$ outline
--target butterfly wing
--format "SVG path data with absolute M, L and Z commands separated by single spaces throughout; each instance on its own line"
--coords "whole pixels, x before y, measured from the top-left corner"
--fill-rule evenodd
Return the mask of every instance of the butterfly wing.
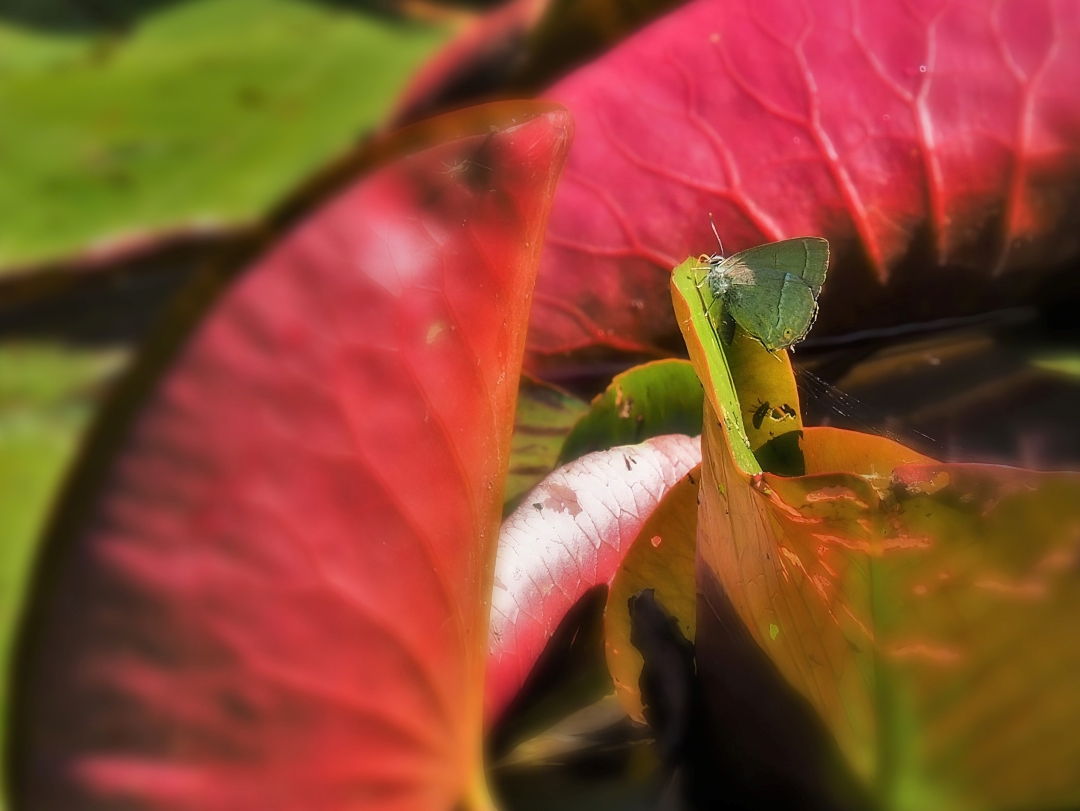
M 715 271 L 724 278 L 724 302 L 732 317 L 742 328 L 762 342 L 770 351 L 791 345 L 803 339 L 814 322 L 817 312 L 817 299 L 826 276 L 829 258 L 828 241 L 815 237 L 801 237 L 747 249 L 721 261 Z
M 816 300 L 824 283 L 829 261 L 829 245 L 826 239 L 815 237 L 800 237 L 759 246 L 742 251 L 722 261 L 720 267 L 734 285 L 750 283 L 756 283 L 756 272 L 763 270 L 772 270 L 797 276 L 808 286 Z
M 744 330 L 755 337 L 770 351 L 791 346 L 804 338 L 814 322 L 817 312 L 816 294 L 809 284 L 798 275 L 769 268 L 756 269 L 754 284 L 733 284 L 724 299 L 727 311 Z

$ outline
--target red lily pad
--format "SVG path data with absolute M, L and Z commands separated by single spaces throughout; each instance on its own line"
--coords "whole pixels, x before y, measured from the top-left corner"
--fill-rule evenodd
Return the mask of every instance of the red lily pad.
M 523 104 L 514 119 L 501 113 L 459 140 L 434 146 L 379 170 L 332 202 L 241 278 L 189 337 L 132 422 L 110 438 L 105 419 L 94 450 L 115 442 L 110 462 L 85 464 L 51 533 L 26 626 L 17 675 L 12 788 L 16 805 L 30 808 L 259 809 L 432 808 L 483 797 L 481 704 L 488 604 L 531 285 L 552 191 L 569 141 L 571 122 L 565 111 Z
M 555 201 L 533 311 L 529 347 L 534 368 L 558 363 L 563 353 L 662 353 L 680 350 L 679 333 L 666 302 L 669 272 L 683 257 L 717 250 L 706 215 L 712 211 L 727 252 L 786 237 L 815 234 L 829 238 L 835 257 L 815 334 L 963 313 L 1024 298 L 1046 272 L 1079 253 L 1077 190 L 1080 186 L 1080 25 L 1074 5 L 1056 2 L 907 2 L 903 0 L 698 0 L 665 16 L 548 92 L 575 115 L 577 138 Z

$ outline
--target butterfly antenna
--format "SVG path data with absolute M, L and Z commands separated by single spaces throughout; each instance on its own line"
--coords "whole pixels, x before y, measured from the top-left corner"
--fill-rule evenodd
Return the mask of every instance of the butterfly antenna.
M 718 243 L 719 249 L 720 249 L 719 254 L 723 259 L 724 255 L 724 251 L 721 240 L 714 222 L 713 214 L 710 212 L 709 214 L 710 224 L 715 237 Z

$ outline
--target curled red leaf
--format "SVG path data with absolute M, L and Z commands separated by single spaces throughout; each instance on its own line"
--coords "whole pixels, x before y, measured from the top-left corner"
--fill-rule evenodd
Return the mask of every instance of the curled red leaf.
M 591 453 L 553 472 L 526 496 L 522 504 L 506 519 L 501 530 L 492 599 L 485 703 L 487 720 L 493 721 L 518 691 L 564 615 L 591 586 L 609 583 L 647 518 L 666 493 L 700 461 L 700 438 L 667 434 L 634 446 L 623 446 Z
M 479 760 L 487 606 L 531 285 L 552 190 L 568 143 L 571 122 L 565 112 L 525 107 L 517 120 L 491 120 L 475 134 L 428 149 L 377 171 L 320 212 L 232 288 L 188 341 L 122 438 L 101 479 L 77 486 L 54 530 L 27 627 L 15 703 L 13 792 L 19 808 L 114 808 L 216 811 L 448 808 L 483 780 Z

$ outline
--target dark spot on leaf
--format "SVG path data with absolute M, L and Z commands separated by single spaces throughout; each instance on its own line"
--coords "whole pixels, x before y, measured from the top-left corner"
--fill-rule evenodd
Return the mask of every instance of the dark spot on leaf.
M 769 402 L 766 401 L 761 403 L 756 409 L 753 414 L 752 423 L 755 429 L 756 430 L 760 429 L 763 422 L 771 407 Z
M 130 188 L 135 184 L 131 174 L 123 170 L 117 169 L 107 174 L 105 179 L 108 183 L 116 188 L 125 190 Z
M 218 695 L 218 702 L 225 715 L 238 722 L 249 723 L 256 721 L 259 714 L 256 708 L 242 695 L 234 690 L 227 690 Z
M 693 646 L 681 633 L 677 620 L 671 616 L 657 599 L 653 589 L 646 589 L 628 599 L 631 628 L 631 643 L 641 652 L 644 662 L 639 683 L 646 719 L 655 732 L 664 761 L 674 765 L 684 758 L 691 736 L 695 715 L 696 675 Z
M 543 506 L 558 512 L 566 512 L 573 516 L 579 515 L 582 511 L 575 491 L 567 485 L 556 483 L 552 483 L 548 488 L 551 494 L 544 500 Z
M 237 100 L 240 106 L 251 109 L 259 108 L 263 106 L 266 100 L 265 93 L 259 88 L 252 86 L 242 86 L 237 93 Z
M 106 65 L 111 62 L 118 48 L 122 44 L 122 40 L 118 37 L 110 36 L 95 38 L 93 45 L 87 51 L 85 55 L 86 62 L 96 67 L 101 67 Z
M 509 472 L 514 475 L 542 477 L 551 472 L 551 466 L 533 465 L 516 465 L 510 468 Z

